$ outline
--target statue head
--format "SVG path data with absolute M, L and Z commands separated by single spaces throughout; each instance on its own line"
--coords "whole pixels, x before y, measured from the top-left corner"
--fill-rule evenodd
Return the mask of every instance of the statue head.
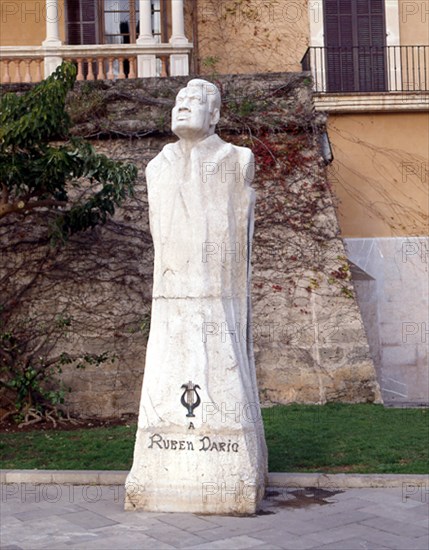
M 216 125 L 220 117 L 221 98 L 219 90 L 215 85 L 207 81 L 200 79 L 194 79 L 189 81 L 186 87 L 180 90 L 176 97 L 176 103 L 172 113 L 172 131 L 180 138 L 193 141 L 198 141 L 206 138 L 214 133 Z

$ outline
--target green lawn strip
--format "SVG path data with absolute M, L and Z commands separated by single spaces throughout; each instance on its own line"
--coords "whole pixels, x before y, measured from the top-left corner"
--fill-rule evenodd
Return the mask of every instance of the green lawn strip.
M 135 425 L 104 428 L 81 429 L 70 431 L 40 431 L 5 434 L 1 434 L 0 453 L 0 463 L 2 468 L 19 469 L 50 469 L 71 470 L 78 469 L 125 470 L 131 467 L 136 427 Z
M 266 436 L 269 452 L 269 471 L 345 472 L 356 473 L 410 473 L 423 474 L 429 471 L 428 458 L 429 430 L 428 421 L 429 415 L 427 409 L 386 409 L 380 405 L 346 405 L 331 404 L 323 406 L 298 406 L 278 407 L 264 411 Z
M 279 406 L 263 410 L 266 437 L 269 453 L 269 470 L 280 472 L 382 473 L 425 474 L 429 472 L 429 412 L 425 409 L 387 409 L 380 405 L 363 404 L 359 405 L 329 404 L 324 406 L 310 405 Z M 19 433 L 1 434 L 0 453 L 2 468 L 23 469 L 110 469 L 127 470 L 131 467 L 136 425 L 66 431 L 39 431 Z

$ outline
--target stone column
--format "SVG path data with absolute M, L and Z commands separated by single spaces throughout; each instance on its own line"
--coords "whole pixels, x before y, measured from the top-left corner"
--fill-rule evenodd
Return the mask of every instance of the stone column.
M 61 47 L 62 43 L 59 34 L 59 29 L 60 9 L 58 5 L 58 0 L 46 0 L 46 7 L 45 11 L 46 23 L 46 37 L 42 44 L 43 47 L 47 49 L 44 60 L 44 76 L 45 78 L 54 72 L 57 67 L 61 64 L 62 60 L 60 54 L 59 56 L 57 51 L 49 51 L 48 49 L 57 49 Z
M 176 46 L 188 45 L 188 41 L 185 35 L 184 20 L 184 4 L 183 0 L 171 0 L 172 26 L 172 33 L 170 41 L 173 47 Z M 188 54 L 172 54 L 170 57 L 170 70 L 171 76 L 185 76 L 189 75 L 189 63 Z
M 137 44 L 154 44 L 155 40 L 152 33 L 152 13 L 151 0 L 139 0 L 139 23 L 140 31 L 139 36 L 137 39 Z
M 155 45 L 155 40 L 152 33 L 152 9 L 151 0 L 139 0 L 139 19 L 140 31 L 139 36 L 136 41 L 137 45 L 148 46 Z M 143 54 L 137 56 L 138 70 L 138 77 L 152 77 L 157 76 L 156 65 L 156 56 L 153 54 Z
M 188 44 L 188 41 L 185 35 L 184 22 L 184 4 L 183 0 L 171 0 L 172 26 L 172 35 L 170 39 L 170 43 L 177 45 L 182 44 Z

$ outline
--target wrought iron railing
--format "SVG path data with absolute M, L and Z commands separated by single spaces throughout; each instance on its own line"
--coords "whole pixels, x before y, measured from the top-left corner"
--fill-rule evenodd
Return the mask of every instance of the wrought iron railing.
M 429 45 L 412 45 L 414 46 L 324 47 L 309 47 L 301 61 L 302 70 L 311 72 L 315 91 L 323 93 L 393 92 L 429 92 Z

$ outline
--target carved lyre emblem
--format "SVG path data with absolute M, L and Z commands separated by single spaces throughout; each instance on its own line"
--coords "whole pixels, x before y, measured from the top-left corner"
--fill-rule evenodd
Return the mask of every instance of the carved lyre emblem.
M 181 388 L 186 388 L 181 397 L 181 404 L 186 408 L 188 412 L 187 417 L 196 417 L 193 413 L 194 409 L 195 409 L 200 405 L 201 401 L 200 397 L 196 390 L 201 389 L 199 385 L 194 385 L 190 380 L 188 383 L 181 386 Z

